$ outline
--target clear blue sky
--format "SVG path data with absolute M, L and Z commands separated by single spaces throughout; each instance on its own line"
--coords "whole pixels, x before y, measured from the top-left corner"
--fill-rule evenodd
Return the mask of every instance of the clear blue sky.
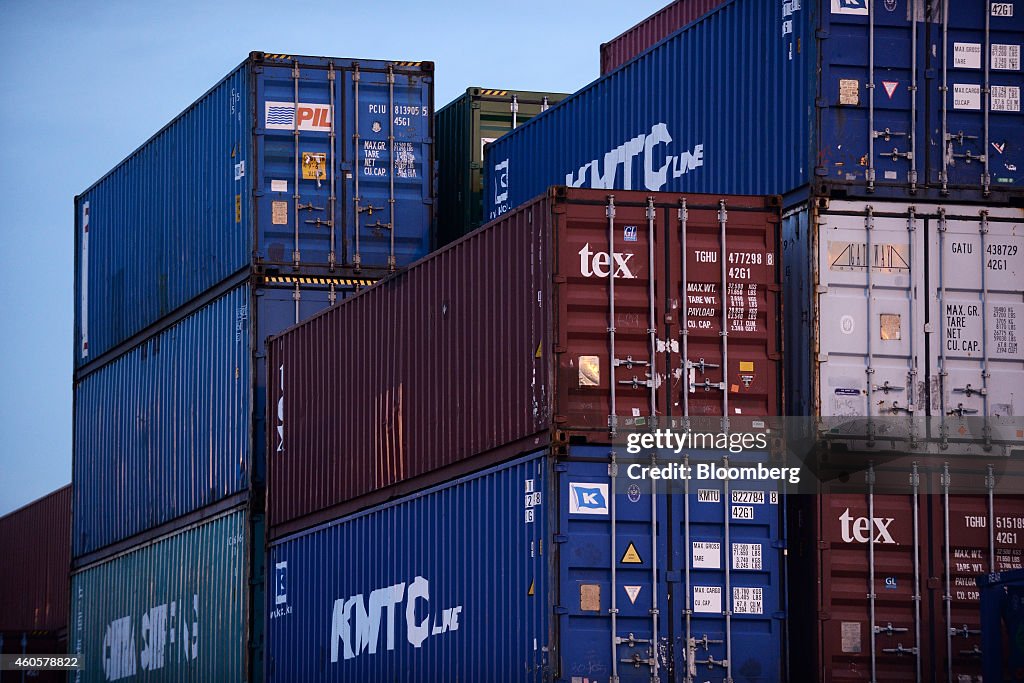
M 469 86 L 573 92 L 598 76 L 598 46 L 662 6 L 669 0 L 591 0 L 495 2 L 491 0 L 464 1 L 318 2 L 35 2 L 0 0 L 0 234 L 6 247 L 0 248 L 0 330 L 0 515 L 71 481 L 71 377 L 73 306 L 73 198 L 136 147 L 253 51 L 402 60 L 433 60 L 436 65 L 436 102 L 440 107 Z

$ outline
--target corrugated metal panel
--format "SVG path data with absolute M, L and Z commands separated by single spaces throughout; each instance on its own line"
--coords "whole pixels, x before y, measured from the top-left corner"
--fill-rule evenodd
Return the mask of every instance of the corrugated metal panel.
M 616 192 L 613 234 L 616 245 L 610 248 L 606 192 L 558 189 L 341 305 L 271 341 L 268 365 L 281 381 L 269 385 L 270 442 L 268 507 L 272 526 L 297 522 L 306 516 L 553 429 L 603 443 L 614 420 L 625 426 L 641 415 L 668 415 L 759 416 L 778 414 L 780 388 L 778 215 L 772 199 Z M 610 362 L 609 252 L 615 251 L 615 366 Z M 383 330 L 368 342 L 350 330 Z M 724 291 L 734 299 L 723 309 Z M 618 403 L 611 420 L 613 390 Z M 680 312 L 682 291 L 689 300 Z M 687 254 L 684 277 L 680 255 Z M 670 380 L 669 391 L 655 391 Z
M 810 344 L 790 343 L 787 382 L 790 415 L 903 417 L 904 430 L 924 427 L 921 417 L 1015 416 L 1015 389 L 1024 379 L 1024 352 L 1015 323 L 1024 313 L 1019 284 L 1024 268 L 1024 210 L 981 205 L 836 201 L 797 208 L 784 218 L 788 339 L 810 339 Z
M 537 455 L 346 518 L 270 546 L 268 572 L 273 585 L 268 591 L 268 681 L 433 680 L 544 681 L 549 605 L 547 565 L 552 548 L 547 540 L 546 500 L 529 509 L 537 513 L 532 522 L 524 517 L 524 494 L 531 481 L 538 495 L 546 495 L 547 459 Z
M 605 75 L 628 62 L 662 40 L 721 4 L 725 0 L 676 0 L 609 41 L 600 45 L 600 74 Z
M 986 38 L 978 36 L 985 14 L 981 5 L 963 4 L 949 18 L 913 16 L 908 3 L 856 2 L 767 3 L 760 0 L 731 0 L 633 60 L 487 147 L 485 216 L 492 220 L 557 183 L 606 188 L 757 194 L 793 194 L 796 201 L 809 194 L 944 199 L 947 190 L 957 189 L 959 199 L 973 201 L 1019 193 L 1024 184 L 1024 149 L 1015 143 L 1021 119 L 1017 100 L 1022 74 L 1009 68 L 1021 30 L 1021 18 L 999 18 Z M 984 74 L 953 69 L 955 46 L 943 47 L 943 35 L 960 35 L 986 54 L 988 44 L 1005 45 L 1002 70 L 989 69 L 992 98 L 982 98 L 977 84 Z M 949 91 L 937 91 L 943 70 L 935 55 L 947 55 Z M 985 163 L 989 165 L 991 184 L 984 183 Z
M 67 586 L 70 562 L 71 486 L 68 485 L 0 518 L 0 596 L 0 631 L 20 644 L 20 632 L 33 631 L 62 631 L 67 628 Z M 18 652 L 15 648 L 3 652 Z
M 250 647 L 249 554 L 253 544 L 245 511 L 234 511 L 139 547 L 74 574 L 71 583 L 71 611 L 73 622 L 69 637 L 69 649 L 81 654 L 85 668 L 71 676 L 72 681 L 218 681 L 242 683 L 248 680 L 247 661 Z
M 589 680 L 609 680 L 616 666 L 622 683 L 646 681 L 684 671 L 690 655 L 706 680 L 782 681 L 781 504 L 763 485 L 750 519 L 736 520 L 729 492 L 710 483 L 703 497 L 696 489 L 651 498 L 648 485 L 619 489 L 609 477 L 608 446 L 571 448 L 570 455 L 591 460 L 558 463 L 543 451 L 272 543 L 269 562 L 274 587 L 268 591 L 268 681 L 397 680 L 571 681 L 583 674 Z M 670 605 L 668 576 L 680 576 Z M 689 622 L 677 600 L 694 606 Z M 617 526 L 616 546 L 611 547 L 611 523 Z M 724 543 L 727 523 L 731 547 Z M 612 605 L 617 609 L 613 633 Z M 652 635 L 658 652 L 651 654 Z
M 75 393 L 74 479 L 75 485 L 73 555 L 78 558 L 205 508 L 264 481 L 264 449 L 266 394 L 265 338 L 317 313 L 353 291 L 347 280 L 334 278 L 281 278 L 275 287 L 238 287 L 78 382 Z
M 315 272 L 336 264 L 384 271 L 411 263 L 429 252 L 433 210 L 433 64 L 255 54 L 138 150 L 76 199 L 76 368 L 91 362 L 253 263 Z M 395 149 L 387 141 L 393 131 Z
M 483 224 L 483 147 L 566 97 L 565 93 L 557 93 L 488 89 L 474 87 L 438 111 L 436 116 L 438 173 L 438 245 L 447 244 Z
M 798 548 L 794 537 L 789 549 L 795 584 L 818 581 L 819 599 L 801 601 L 814 612 L 811 619 L 794 619 L 791 624 L 793 643 L 816 643 L 816 648 L 802 647 L 802 657 L 794 658 L 801 680 L 856 681 L 885 680 L 981 680 L 979 593 L 974 579 L 979 575 L 1024 567 L 1024 495 L 1020 495 L 1022 470 L 1018 461 L 998 459 L 903 458 L 873 467 L 873 487 L 867 488 L 864 464 L 850 471 L 847 484 L 835 483 L 807 501 L 814 509 L 806 518 L 809 545 Z

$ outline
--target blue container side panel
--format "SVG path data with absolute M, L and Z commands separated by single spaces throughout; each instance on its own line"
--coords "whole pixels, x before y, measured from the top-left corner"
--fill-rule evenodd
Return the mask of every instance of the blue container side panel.
M 671 643 L 671 655 L 659 645 L 659 668 L 674 664 L 676 672 L 686 670 L 688 638 L 714 640 L 694 653 L 695 660 L 726 660 L 726 641 L 732 643 L 732 680 L 783 681 L 782 500 L 772 483 L 749 481 L 733 484 L 732 489 L 745 492 L 735 504 L 719 482 L 691 482 L 688 515 L 684 485 L 678 481 L 669 495 L 662 489 L 652 502 L 650 481 L 625 480 L 625 467 L 620 465 L 618 483 L 611 481 L 606 462 L 568 461 L 558 483 L 558 533 L 567 540 L 559 545 L 559 647 L 554 649 L 559 682 L 583 675 L 599 680 L 609 680 L 613 658 L 618 661 L 620 681 L 650 681 L 652 667 L 623 665 L 622 661 L 650 659 L 649 644 L 620 643 L 613 652 L 610 615 L 613 594 L 618 615 L 616 629 L 619 636 L 650 640 L 655 636 L 651 609 L 659 609 L 658 643 Z M 608 447 L 571 447 L 570 457 L 607 458 Z M 702 666 L 699 680 L 726 681 L 725 668 Z M 691 453 L 691 464 L 721 463 L 720 453 Z M 616 547 L 611 546 L 610 522 L 613 513 L 610 496 L 615 496 Z M 683 604 L 689 591 L 692 614 L 688 632 Z M 690 545 L 690 582 L 686 584 L 687 526 Z M 723 610 L 732 610 L 731 625 L 727 627 Z M 673 581 L 674 596 L 670 605 L 668 577 Z M 747 464 L 744 458 L 734 458 L 730 465 Z M 725 543 L 725 523 L 729 524 L 729 545 Z M 729 567 L 729 591 L 726 587 L 725 567 Z M 611 574 L 613 563 L 617 573 L 613 584 Z M 762 456 L 746 457 L 752 464 Z M 658 517 L 652 532 L 652 516 Z
M 270 548 L 268 567 L 268 681 L 427 681 L 448 680 L 487 681 L 541 681 L 546 679 L 548 563 L 546 482 L 548 461 L 543 452 L 275 542 Z
M 251 360 L 249 323 L 251 295 L 249 285 L 240 286 L 86 377 L 76 385 L 74 406 L 73 513 L 73 554 L 79 557 L 202 508 L 248 488 L 250 473 Z
M 244 63 L 78 198 L 76 205 L 76 243 L 75 364 L 81 365 L 97 357 L 244 267 L 251 252 L 247 176 L 242 174 L 249 151 L 248 71 Z
M 296 190 L 294 118 L 295 84 L 291 65 L 260 65 L 257 80 L 257 145 L 262 162 L 259 171 L 257 258 L 269 263 L 294 264 L 297 193 L 299 237 L 299 264 L 314 265 L 335 264 L 386 268 L 393 254 L 395 266 L 405 266 L 429 253 L 432 223 L 432 72 L 416 63 L 338 60 L 334 64 L 334 99 L 332 104 L 329 71 L 320 63 L 299 63 L 299 170 Z M 394 87 L 387 81 L 389 64 L 394 72 Z M 335 201 L 331 207 L 332 169 Z M 334 249 L 331 244 L 331 222 L 334 226 Z M 388 139 L 393 127 L 394 149 Z M 335 138 L 331 140 L 332 120 Z
M 605 77 L 598 80 L 488 146 L 485 163 L 486 219 L 491 220 L 557 184 L 602 188 L 722 193 L 772 194 L 807 184 L 811 180 L 807 144 L 810 125 L 808 114 L 813 82 L 804 77 L 813 58 L 802 42 L 796 50 L 792 34 L 783 34 L 782 3 L 734 1 L 726 4 Z

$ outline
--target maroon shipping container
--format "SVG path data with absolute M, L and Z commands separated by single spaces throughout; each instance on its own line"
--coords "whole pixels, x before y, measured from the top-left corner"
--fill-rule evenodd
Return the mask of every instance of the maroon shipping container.
M 611 40 L 600 45 L 600 72 L 602 76 L 616 69 L 682 28 L 725 2 L 727 0 L 676 0 Z
M 67 630 L 69 595 L 71 489 L 68 485 L 0 518 L 0 633 L 4 633 L 5 643 L 13 637 L 20 639 L 22 633 L 45 631 L 63 635 Z
M 790 552 L 794 567 L 791 599 L 797 607 L 791 609 L 793 642 L 816 643 L 815 658 L 806 646 L 801 665 L 814 661 L 816 670 L 802 672 L 805 679 L 832 682 L 859 681 L 981 681 L 980 595 L 974 578 L 985 573 L 1023 568 L 1024 555 L 1024 492 L 1024 472 L 1019 461 L 963 460 L 925 459 L 912 464 L 908 458 L 874 468 L 875 484 L 871 496 L 863 485 L 848 492 L 854 481 L 865 482 L 865 473 L 852 474 L 847 484 L 833 488 L 810 501 L 805 519 L 814 550 L 801 557 L 794 547 Z M 800 609 L 800 602 L 816 605 L 813 616 Z M 816 601 L 807 593 L 817 581 Z M 798 535 L 790 534 L 792 547 Z
M 271 340 L 268 355 L 271 376 L 268 463 L 268 514 L 275 536 L 307 525 L 309 515 L 336 516 L 341 503 L 354 510 L 373 501 L 350 501 L 430 472 L 450 475 L 489 464 L 554 439 L 608 442 L 611 424 L 622 427 L 647 416 L 777 416 L 780 387 L 779 211 L 777 198 L 693 195 L 554 188 L 550 192 L 388 279 Z

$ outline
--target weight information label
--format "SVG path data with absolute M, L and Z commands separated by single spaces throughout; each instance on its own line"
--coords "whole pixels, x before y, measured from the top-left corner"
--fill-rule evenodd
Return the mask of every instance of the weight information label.
M 721 614 L 722 610 L 722 588 L 718 586 L 695 586 L 693 588 L 693 601 L 694 611 L 700 613 L 712 613 Z
M 762 570 L 762 546 L 758 543 L 732 543 L 732 565 L 734 570 Z
M 717 542 L 711 542 L 693 541 L 693 549 L 692 564 L 693 568 L 712 569 L 721 569 L 721 543 Z
M 764 609 L 763 602 L 763 589 L 751 587 L 733 587 L 733 610 L 734 614 L 754 614 L 758 615 L 763 614 Z

